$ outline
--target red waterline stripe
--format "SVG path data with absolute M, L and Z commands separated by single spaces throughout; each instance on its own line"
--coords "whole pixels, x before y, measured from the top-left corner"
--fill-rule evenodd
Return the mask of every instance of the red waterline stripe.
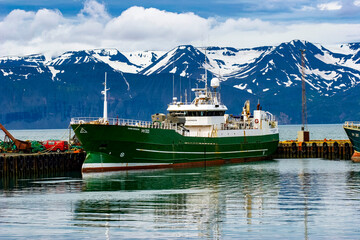
M 86 168 L 82 168 L 82 173 L 97 172 L 121 171 L 135 170 L 154 169 L 179 168 L 200 167 L 201 167 L 221 165 L 226 164 L 243 163 L 247 162 L 260 161 L 270 159 L 272 158 L 268 156 L 263 157 L 241 158 L 230 159 L 222 160 L 224 159 L 219 160 L 201 161 L 196 162 L 178 163 L 162 165 L 131 166 L 117 167 L 106 167 Z

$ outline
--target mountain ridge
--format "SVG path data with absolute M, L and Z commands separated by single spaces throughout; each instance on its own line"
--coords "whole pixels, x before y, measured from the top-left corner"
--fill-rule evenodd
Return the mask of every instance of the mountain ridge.
M 102 98 L 101 94 L 104 72 L 108 72 L 108 80 L 111 90 L 109 96 L 109 108 L 112 116 L 149 120 L 151 115 L 156 112 L 165 112 L 167 103 L 171 102 L 173 90 L 178 98 L 183 97 L 186 88 L 189 98 L 191 88 L 203 84 L 199 80 L 205 71 L 203 67 L 205 64 L 209 79 L 215 76 L 221 78 L 221 90 L 224 103 L 228 105 L 229 113 L 241 111 L 244 100 L 250 99 L 253 103 L 260 100 L 266 109 L 275 114 L 282 124 L 293 124 L 301 122 L 301 56 L 300 49 L 305 49 L 305 68 L 309 123 L 337 123 L 346 120 L 355 120 L 360 118 L 354 100 L 358 96 L 360 79 L 360 43 L 341 44 L 332 48 L 302 40 L 295 40 L 272 46 L 239 49 L 231 47 L 216 47 L 199 48 L 189 45 L 182 45 L 167 51 L 147 51 L 121 52 L 114 48 L 70 51 L 50 59 L 41 54 L 22 56 L 0 57 L 0 82 L 4 93 L 0 97 L 0 105 L 3 111 L 0 115 L 0 121 L 11 128 L 66 127 L 73 116 L 102 116 Z M 173 88 L 173 78 L 176 84 Z

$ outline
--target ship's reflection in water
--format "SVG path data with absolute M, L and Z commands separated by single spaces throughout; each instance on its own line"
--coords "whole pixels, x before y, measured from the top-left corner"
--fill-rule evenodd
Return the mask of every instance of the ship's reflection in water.
M 89 226 L 105 227 L 104 234 L 108 237 L 112 234 L 124 236 L 128 238 L 146 236 L 146 238 L 172 237 L 205 238 L 220 238 L 231 235 L 229 231 L 234 231 L 234 238 L 239 232 L 239 228 L 243 228 L 243 231 L 252 231 L 251 224 L 261 224 L 265 199 L 277 199 L 279 188 L 276 184 L 279 180 L 279 174 L 271 167 L 267 171 L 261 164 L 278 165 L 274 161 L 260 164 L 256 163 L 225 167 L 181 169 L 172 169 L 153 171 L 101 174 L 88 174 L 84 176 L 83 192 L 91 193 L 93 197 L 79 201 L 75 207 L 75 220 L 79 221 L 78 225 L 84 227 Z
M 0 179 L 0 238 L 9 239 L 23 238 L 46 239 L 58 238 L 65 239 L 81 239 L 85 238 L 102 239 L 168 239 L 172 238 L 185 239 L 360 239 L 360 164 L 355 164 L 349 161 L 332 161 L 316 159 L 282 159 L 265 162 L 220 166 L 208 168 L 172 169 L 165 170 L 122 172 L 107 174 L 78 175 L 25 177 L 10 179 Z

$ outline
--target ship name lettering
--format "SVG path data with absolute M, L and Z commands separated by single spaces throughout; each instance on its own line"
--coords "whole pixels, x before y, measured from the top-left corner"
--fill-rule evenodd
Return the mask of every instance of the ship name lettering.
M 210 143 L 196 142 L 184 142 L 184 144 L 191 144 L 206 145 L 216 145 L 216 143 Z

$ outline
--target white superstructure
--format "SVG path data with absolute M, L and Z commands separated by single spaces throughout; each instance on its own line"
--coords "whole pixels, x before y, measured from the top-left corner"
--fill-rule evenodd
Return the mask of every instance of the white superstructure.
M 244 136 L 250 136 L 271 134 L 278 133 L 278 127 L 273 115 L 260 109 L 260 104 L 258 104 L 257 109 L 253 113 L 253 115 L 250 114 L 250 105 L 249 101 L 246 101 L 242 113 L 238 116 L 234 116 L 225 114 L 227 107 L 223 104 L 221 102 L 220 94 L 216 90 L 220 85 L 219 79 L 215 78 L 211 80 L 211 86 L 214 90 L 212 93 L 205 83 L 205 88 L 195 88 L 191 90 L 196 94 L 194 100 L 190 103 L 185 103 L 177 100 L 177 98 L 173 98 L 173 102 L 168 105 L 169 116 L 167 119 L 183 119 L 183 125 L 186 130 L 186 136 L 209 137 L 221 137 Z

